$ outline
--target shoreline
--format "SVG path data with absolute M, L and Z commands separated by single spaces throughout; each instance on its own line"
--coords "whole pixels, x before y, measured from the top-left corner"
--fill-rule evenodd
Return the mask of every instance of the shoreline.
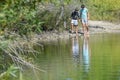
M 13 42 L 17 40 L 18 42 L 22 42 L 26 41 L 24 42 L 29 41 L 27 42 L 32 41 L 38 42 L 45 41 L 43 42 L 48 41 L 46 42 L 50 41 L 54 41 L 60 39 L 69 39 L 71 37 L 76 36 L 76 34 L 72 34 L 67 30 L 65 30 L 61 32 L 57 31 L 53 31 L 43 32 L 40 34 L 34 34 L 34 33 L 31 35 L 29 35 L 29 38 L 25 37 L 19 37 L 19 35 L 17 36 L 13 34 L 12 36 L 13 40 Z M 109 22 L 101 21 L 93 21 L 89 20 L 89 23 L 88 21 L 90 36 L 91 34 L 100 33 L 120 33 L 120 24 L 114 24 Z M 79 31 L 81 32 L 82 28 L 83 27 L 79 27 Z M 79 33 L 78 36 L 79 36 L 83 35 Z
M 103 32 L 107 33 L 120 32 L 120 24 L 116 24 L 108 22 L 102 21 L 89 21 L 89 27 L 91 31 L 96 32 L 102 32 L 103 34 Z
M 89 30 L 90 34 L 101 33 L 120 33 L 120 24 L 114 24 L 109 22 L 101 21 L 92 21 L 90 20 L 88 24 L 89 24 Z M 75 36 L 77 34 L 72 34 L 68 31 L 64 31 L 59 33 L 60 32 L 54 31 L 50 31 L 52 32 L 43 32 L 42 34 L 38 35 L 37 34 L 35 38 L 38 38 L 38 41 L 48 41 L 60 39 L 67 39 L 71 37 L 71 36 Z M 82 29 L 80 26 L 79 29 L 80 33 Z M 79 33 L 79 36 L 83 35 Z

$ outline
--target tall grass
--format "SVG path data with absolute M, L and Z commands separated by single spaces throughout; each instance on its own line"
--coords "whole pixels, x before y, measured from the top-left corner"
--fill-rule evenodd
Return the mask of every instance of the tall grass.
M 120 1 L 118 0 L 89 0 L 88 2 L 87 0 L 87 5 L 91 14 L 91 19 L 98 20 L 115 21 L 119 22 L 120 20 L 120 5 L 119 7 Z
M 4 59 L 8 62 L 4 62 L 4 64 L 2 64 L 0 63 L 1 64 L 0 67 L 4 66 L 7 68 L 3 68 L 5 69 L 1 72 L 0 77 L 1 80 L 3 79 L 4 80 L 8 80 L 13 79 L 10 77 L 14 76 L 12 77 L 15 78 L 17 77 L 18 78 L 19 76 L 20 80 L 22 79 L 22 72 L 24 72 L 24 68 L 22 67 L 28 67 L 28 68 L 42 72 L 46 72 L 46 71 L 41 69 L 34 64 L 34 60 L 35 60 L 37 55 L 41 53 L 37 51 L 36 51 L 34 47 L 35 46 L 40 46 L 38 47 L 42 48 L 44 47 L 40 44 L 36 42 L 38 41 L 30 40 L 28 41 L 27 37 L 26 39 L 22 40 L 22 43 L 21 40 L 17 41 L 16 40 L 12 42 L 9 41 L 1 42 L 0 45 L 3 45 L 0 48 L 2 54 L 0 55 L 5 55 Z M 14 64 L 14 66 L 10 66 L 13 64 Z M 2 58 L 1 56 L 0 58 Z M 20 75 L 17 75 L 18 74 Z

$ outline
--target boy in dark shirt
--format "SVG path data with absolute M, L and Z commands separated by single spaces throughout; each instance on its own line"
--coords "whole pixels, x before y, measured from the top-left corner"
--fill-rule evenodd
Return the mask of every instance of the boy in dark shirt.
M 79 15 L 77 7 L 71 14 L 71 32 L 73 33 L 75 27 L 76 36 L 77 34 L 78 36 L 78 23 Z

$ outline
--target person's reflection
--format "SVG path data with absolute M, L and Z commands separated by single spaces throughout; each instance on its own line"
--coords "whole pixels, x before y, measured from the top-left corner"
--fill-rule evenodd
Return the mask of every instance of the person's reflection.
M 84 34 L 83 46 L 82 53 L 83 57 L 82 55 L 83 59 L 83 64 L 85 72 L 88 72 L 89 68 L 90 61 L 90 57 L 89 44 L 89 36 L 85 35 Z
M 73 59 L 75 63 L 79 63 L 80 59 L 80 57 L 79 53 L 80 55 L 79 51 L 79 47 L 78 36 L 76 36 L 72 38 L 72 53 Z

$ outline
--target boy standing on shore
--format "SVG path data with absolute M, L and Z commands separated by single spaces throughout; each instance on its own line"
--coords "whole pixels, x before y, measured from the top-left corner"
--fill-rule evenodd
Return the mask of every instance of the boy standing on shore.
M 77 11 L 80 11 L 76 8 L 71 14 L 71 30 L 72 34 L 75 29 L 76 34 L 77 36 L 78 34 L 78 24 L 79 16 L 79 12 Z
M 82 29 L 84 34 L 89 34 L 89 30 L 88 25 L 89 15 L 88 10 L 83 3 L 81 6 L 80 13 L 80 17 L 82 25 Z

